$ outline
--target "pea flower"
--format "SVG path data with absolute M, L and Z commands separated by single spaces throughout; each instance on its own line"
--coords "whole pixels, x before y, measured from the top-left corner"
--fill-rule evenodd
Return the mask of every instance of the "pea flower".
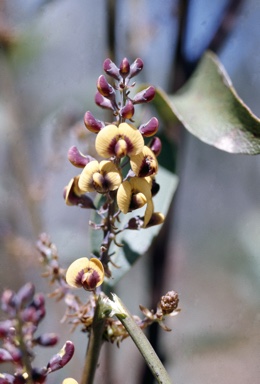
M 83 208 L 90 208 L 95 209 L 94 203 L 90 197 L 83 194 L 84 192 L 80 190 L 78 186 L 79 176 L 76 176 L 70 180 L 69 184 L 65 187 L 64 192 L 64 197 L 66 204 L 70 206 L 74 205 L 79 206 Z
M 134 127 L 126 123 L 122 123 L 118 126 L 111 124 L 103 128 L 97 135 L 95 145 L 97 151 L 100 156 L 107 158 L 114 156 L 120 158 L 126 156 L 126 155 L 131 156 L 136 155 L 141 152 L 144 146 L 144 141 L 141 133 Z
M 152 150 L 148 147 L 144 146 L 141 152 L 138 154 L 130 157 L 130 161 L 131 167 L 136 176 L 140 177 L 144 177 L 154 175 L 157 173 L 158 169 L 158 163 L 155 155 Z
M 70 265 L 66 273 L 66 280 L 68 285 L 78 288 L 82 287 L 86 290 L 91 291 L 93 290 L 102 284 L 104 279 L 104 269 L 102 264 L 100 260 L 96 258 L 89 259 L 85 257 L 76 260 Z
M 106 193 L 117 189 L 121 183 L 122 179 L 121 173 L 115 164 L 111 161 L 104 160 L 99 163 L 99 162 L 95 160 L 88 163 L 83 170 L 79 178 L 78 185 L 81 191 L 86 192 L 93 192 Z
M 152 197 L 150 184 L 144 178 L 134 177 L 132 179 L 126 180 L 119 186 L 117 194 L 117 203 L 120 210 L 125 214 L 134 210 L 142 207 L 146 204 L 146 208 L 144 216 L 144 222 L 143 227 L 146 227 L 150 220 L 152 216 L 154 207 Z

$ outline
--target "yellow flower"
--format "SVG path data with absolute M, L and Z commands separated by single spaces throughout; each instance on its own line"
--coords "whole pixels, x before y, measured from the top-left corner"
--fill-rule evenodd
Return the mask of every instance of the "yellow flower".
M 144 140 L 141 133 L 134 127 L 126 123 L 121 123 L 118 127 L 112 124 L 105 127 L 97 134 L 95 145 L 97 151 L 100 156 L 107 158 L 114 156 L 120 158 L 126 156 L 126 155 L 131 156 L 136 155 L 142 151 L 144 144 Z
M 155 155 L 149 147 L 145 146 L 144 146 L 141 153 L 138 154 L 130 157 L 130 161 L 131 167 L 136 176 L 140 177 L 144 177 L 154 175 L 157 173 L 158 169 L 158 163 Z
M 64 192 L 64 196 L 66 204 L 70 206 L 75 205 L 79 206 L 83 208 L 90 208 L 95 209 L 93 202 L 90 197 L 86 196 L 83 191 L 81 191 L 78 185 L 79 177 L 80 176 L 75 176 L 77 177 L 72 178 L 69 183 L 65 188 Z
M 85 257 L 76 260 L 70 265 L 66 273 L 66 280 L 68 285 L 78 288 L 82 287 L 86 290 L 93 290 L 102 284 L 104 279 L 104 269 L 102 264 L 100 260 L 96 258 L 89 259 Z
M 151 187 L 147 181 L 144 178 L 134 177 L 130 179 L 125 181 L 119 186 L 117 194 L 117 203 L 120 210 L 124 213 L 130 212 L 134 210 L 142 207 L 146 204 L 146 208 L 144 218 L 144 222 L 143 226 L 146 227 L 150 220 L 152 216 L 153 212 L 153 203 L 151 191 Z
M 83 170 L 79 178 L 78 185 L 81 191 L 86 192 L 93 192 L 95 191 L 101 193 L 106 193 L 113 190 L 117 189 L 120 184 L 122 180 L 121 174 L 119 170 L 115 164 L 110 161 L 104 160 L 99 163 L 99 162 L 95 160 L 88 163 Z
M 63 380 L 62 384 L 78 384 L 78 383 L 75 379 L 71 378 L 67 378 Z

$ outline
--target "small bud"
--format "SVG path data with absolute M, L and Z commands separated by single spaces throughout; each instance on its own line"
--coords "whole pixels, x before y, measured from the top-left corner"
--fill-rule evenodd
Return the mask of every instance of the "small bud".
M 84 168 L 86 164 L 87 164 L 92 160 L 94 160 L 95 159 L 90 156 L 85 156 L 78 150 L 76 146 L 73 146 L 69 149 L 68 154 L 68 158 L 71 163 L 76 167 L 80 168 Z
M 8 361 L 12 361 L 18 364 L 20 364 L 22 359 L 22 351 L 15 346 L 11 344 L 9 344 L 8 347 L 8 351 L 11 356 L 11 360 Z
M 74 353 L 74 345 L 71 341 L 67 341 L 60 351 L 51 358 L 47 365 L 48 374 L 49 373 L 55 371 L 64 367 L 71 359 Z
M 131 119 L 134 114 L 134 106 L 132 102 L 130 101 L 132 100 L 127 100 L 127 102 L 125 106 L 120 110 L 120 115 L 125 119 Z
M 143 224 L 143 220 L 138 216 L 134 217 L 133 217 L 130 219 L 125 227 L 125 229 L 136 230 L 137 230 L 141 229 Z
M 113 101 L 115 101 L 115 92 L 114 88 L 110 85 L 104 75 L 100 75 L 97 81 L 97 88 L 101 95 Z
M 13 361 L 13 358 L 11 354 L 6 350 L 2 348 L 0 348 L 0 363 Z M 1 377 L 0 379 L 1 381 Z
M 36 338 L 35 341 L 36 343 L 42 346 L 53 346 L 57 344 L 59 340 L 57 335 L 54 333 L 45 333 Z
M 158 130 L 159 123 L 157 118 L 154 117 L 150 119 L 146 124 L 142 124 L 139 128 L 140 133 L 145 137 L 149 137 L 155 135 Z
M 162 144 L 160 139 L 158 138 L 160 137 L 154 137 L 149 145 L 150 148 L 155 155 L 157 157 L 158 157 L 160 153 L 162 148 Z
M 2 310 L 10 315 L 10 316 L 14 314 L 16 305 L 14 304 L 16 303 L 15 299 L 16 295 L 14 291 L 7 289 L 3 292 L 1 299 L 1 306 Z
M 121 78 L 119 71 L 119 68 L 114 64 L 116 63 L 112 62 L 108 57 L 104 62 L 103 64 L 103 68 L 106 73 L 110 76 L 119 81 Z
M 104 123 L 99 120 L 95 119 L 95 118 L 90 111 L 87 111 L 84 116 L 84 123 L 87 129 L 92 132 L 94 133 L 98 133 L 105 125 Z
M 9 319 L 0 322 L 0 338 L 4 338 L 8 336 L 13 328 L 14 324 L 15 323 L 11 320 L 7 320 Z
M 155 96 L 155 89 L 153 86 L 149 86 L 149 87 L 140 92 L 139 92 L 134 96 L 133 100 L 133 104 L 146 103 L 151 101 Z
M 32 371 L 32 378 L 34 383 L 40 384 L 44 384 L 46 382 L 47 370 L 45 367 L 43 368 L 33 368 Z
M 16 378 L 12 375 L 7 373 L 0 373 L 0 384 L 13 384 L 15 379 Z
M 122 77 L 126 77 L 129 73 L 130 69 L 130 64 L 127 58 L 125 58 L 121 61 L 120 65 L 119 70 Z
M 155 195 L 159 192 L 160 188 L 160 185 L 156 182 L 154 178 L 153 177 L 151 189 L 152 197 L 157 196 Z
M 178 306 L 179 300 L 178 294 L 174 291 L 168 291 L 166 295 L 161 297 L 160 304 L 160 305 L 163 315 L 167 315 L 171 313 L 176 310 Z
M 143 61 L 139 58 L 138 58 L 131 64 L 128 78 L 130 79 L 139 74 L 139 73 L 143 68 Z
M 20 307 L 24 307 L 31 302 L 35 293 L 35 288 L 33 284 L 29 282 L 20 288 L 16 295 L 15 301 L 16 299 L 16 304 Z
M 95 103 L 100 107 L 105 109 L 109 109 L 114 111 L 114 108 L 112 102 L 103 96 L 102 96 L 98 91 L 95 96 Z

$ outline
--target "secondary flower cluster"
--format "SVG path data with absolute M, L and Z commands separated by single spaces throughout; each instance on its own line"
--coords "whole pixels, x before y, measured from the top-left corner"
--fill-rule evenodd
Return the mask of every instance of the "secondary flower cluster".
M 38 336 L 35 335 L 39 325 L 45 315 L 45 300 L 43 294 L 35 294 L 35 289 L 32 283 L 27 283 L 16 293 L 8 289 L 3 292 L 1 299 L 1 309 L 8 315 L 8 319 L 4 320 L 0 322 L 0 338 L 1 342 L 0 355 L 0 363 L 10 362 L 14 365 L 14 374 L 4 373 L 0 373 L 0 382 L 3 384 L 21 384 L 32 383 L 37 384 L 45 383 L 48 374 L 65 366 L 70 360 L 74 352 L 74 346 L 71 341 L 67 341 L 61 350 L 52 357 L 46 365 L 39 368 L 32 367 L 32 362 L 34 357 L 33 348 L 36 346 L 55 346 L 58 341 L 57 335 L 53 333 L 44 333 Z
M 74 146 L 68 151 L 68 158 L 73 165 L 82 169 L 81 173 L 73 178 L 65 188 L 64 193 L 65 202 L 69 205 L 75 205 L 85 208 L 97 209 L 101 217 L 101 224 L 93 225 L 97 229 L 103 229 L 105 241 L 102 245 L 99 258 L 83 258 L 76 261 L 68 270 L 66 279 L 69 284 L 77 287 L 81 286 L 88 290 L 93 290 L 103 282 L 104 274 L 109 275 L 109 269 L 107 265 L 110 260 L 108 251 L 111 241 L 116 241 L 116 236 L 118 232 L 117 221 L 120 213 L 126 214 L 140 208 L 145 207 L 144 215 L 132 217 L 124 228 L 120 230 L 145 228 L 162 223 L 165 219 L 162 214 L 154 211 L 153 197 L 159 190 L 159 186 L 155 180 L 158 169 L 157 157 L 161 150 L 161 143 L 158 137 L 149 138 L 155 135 L 158 130 L 158 120 L 154 117 L 138 127 L 134 124 L 133 116 L 135 111 L 135 105 L 151 101 L 155 95 L 155 89 L 151 86 L 137 93 L 133 97 L 129 94 L 135 83 L 130 84 L 130 80 L 142 70 L 143 66 L 142 60 L 138 58 L 131 65 L 125 57 L 118 68 L 109 58 L 105 60 L 103 66 L 105 73 L 114 79 L 114 85 L 109 84 L 105 76 L 101 75 L 97 81 L 97 92 L 94 100 L 98 106 L 112 111 L 114 122 L 106 123 L 95 118 L 89 110 L 84 117 L 84 122 L 87 129 L 96 134 L 95 147 L 99 159 L 83 154 Z M 96 207 L 88 193 L 96 192 L 104 196 L 102 207 Z

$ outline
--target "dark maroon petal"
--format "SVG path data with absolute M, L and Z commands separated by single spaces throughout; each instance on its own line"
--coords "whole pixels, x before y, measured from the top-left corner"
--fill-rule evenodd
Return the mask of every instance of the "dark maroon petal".
M 158 138 L 160 137 L 154 137 L 149 145 L 149 148 L 152 150 L 156 157 L 159 156 L 160 153 L 162 148 L 162 144 L 160 139 Z
M 109 84 L 104 75 L 100 75 L 97 82 L 97 88 L 100 93 L 105 97 L 113 101 L 115 101 L 115 91 L 113 87 Z
M 114 111 L 114 108 L 112 102 L 108 99 L 101 95 L 101 93 L 97 92 L 95 96 L 95 103 L 100 107 L 105 109 L 109 109 Z
M 87 111 L 84 116 L 84 123 L 87 129 L 88 129 L 92 132 L 97 133 L 105 126 L 104 122 L 101 121 L 96 119 L 95 118 L 90 111 Z
M 67 341 L 61 350 L 51 358 L 47 365 L 48 372 L 52 372 L 62 368 L 70 361 L 74 353 L 74 345 L 71 341 Z
M 126 77 L 129 73 L 130 69 L 130 64 L 127 58 L 125 58 L 121 61 L 119 69 L 120 71 L 120 75 L 121 73 L 122 77 Z

